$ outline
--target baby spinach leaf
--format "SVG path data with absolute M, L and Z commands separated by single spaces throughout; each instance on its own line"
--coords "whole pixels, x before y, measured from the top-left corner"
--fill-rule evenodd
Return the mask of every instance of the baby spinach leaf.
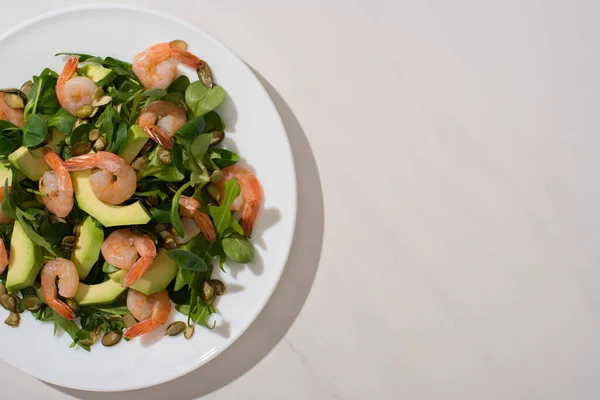
M 30 148 L 39 146 L 45 139 L 47 135 L 47 126 L 45 121 L 38 115 L 34 114 L 29 117 L 25 124 L 23 131 L 23 138 L 22 145 Z
M 203 133 L 205 126 L 205 119 L 201 116 L 190 120 L 185 124 L 176 132 L 176 136 L 184 139 L 193 140 L 199 135 Z
M 161 204 L 161 205 L 151 208 L 149 211 L 155 221 L 162 223 L 169 223 L 171 222 L 170 217 L 170 213 L 171 205 L 169 204 Z
M 77 126 L 72 132 L 71 135 L 66 138 L 66 143 L 72 146 L 79 142 L 84 141 L 89 141 L 89 133 L 96 127 L 92 124 L 86 123 Z
M 140 94 L 141 96 L 146 97 L 150 97 L 161 98 L 167 95 L 167 91 L 163 89 L 160 89 L 155 88 L 144 91 Z
M 39 76 L 33 78 L 33 84 L 29 94 L 27 103 L 24 110 L 24 119 L 27 120 L 30 115 L 41 113 L 47 115 L 52 115 L 61 108 L 56 97 L 55 87 L 57 80 L 57 74 L 53 71 L 47 68 Z
M 195 116 L 200 116 L 205 114 L 212 110 L 222 103 L 225 98 L 225 92 L 223 88 L 218 85 L 215 85 L 209 89 L 200 81 L 196 81 L 187 88 L 185 94 L 185 99 L 186 103 L 194 113 Z
M 205 272 L 208 268 L 207 264 L 205 263 L 203 259 L 187 251 L 183 250 L 176 249 L 167 251 L 167 254 L 181 269 L 199 272 Z
M 89 346 L 83 345 L 79 343 L 79 338 L 77 335 L 80 329 L 75 322 L 66 319 L 58 314 L 59 313 L 54 312 L 54 321 L 57 326 L 61 328 L 74 340 L 74 344 L 78 345 L 87 351 L 91 351 L 90 350 Z
M 177 92 L 178 93 L 185 94 L 185 92 L 189 85 L 190 85 L 190 81 L 188 77 L 184 75 L 181 75 L 178 77 L 168 86 L 167 91 L 169 93 Z
M 0 158 L 6 158 L 9 154 L 20 146 L 22 142 L 23 138 L 23 131 L 19 128 L 11 123 L 7 121 L 0 120 Z
M 114 142 L 113 142 L 108 151 L 115 152 L 113 153 L 118 153 L 124 148 L 127 143 L 128 135 L 128 130 L 126 125 L 121 122 L 118 126 L 116 133 Z
M 225 131 L 225 124 L 219 114 L 215 111 L 211 111 L 203 115 L 205 121 L 205 125 L 204 132 L 209 132 L 214 130 L 218 130 Z
M 73 125 L 77 119 L 77 117 L 71 114 L 65 109 L 61 107 L 47 122 L 48 127 L 54 127 L 60 131 L 68 136 L 72 134 Z
M 239 162 L 240 158 L 237 154 L 228 150 L 220 148 L 211 148 L 208 152 L 209 158 L 220 168 L 224 168 L 235 164 Z
M 180 144 L 176 141 L 174 143 L 173 141 L 172 156 L 172 162 L 175 167 L 178 171 L 183 173 L 184 172 L 183 165 L 183 157 L 182 148 Z
M 249 263 L 253 261 L 255 255 L 253 246 L 249 242 L 246 238 L 238 234 L 234 234 L 230 236 L 222 239 L 222 246 L 225 253 L 229 258 L 235 262 L 243 264 Z
M 170 220 L 178 235 L 182 237 L 184 236 L 184 229 L 179 212 L 179 202 L 182 195 L 185 190 L 192 185 L 192 182 L 190 181 L 179 188 L 175 194 L 172 201 L 171 205 L 170 216 Z

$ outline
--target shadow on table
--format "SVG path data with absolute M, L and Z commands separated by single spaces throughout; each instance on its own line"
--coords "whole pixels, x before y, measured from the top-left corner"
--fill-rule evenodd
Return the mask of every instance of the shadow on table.
M 150 388 L 124 392 L 107 393 L 81 391 L 50 385 L 54 388 L 76 398 L 90 400 L 121 400 L 176 399 L 180 400 L 195 399 L 222 388 L 240 377 L 256 365 L 280 342 L 299 314 L 310 291 L 317 270 L 322 248 L 324 225 L 324 208 L 321 184 L 316 162 L 309 143 L 298 120 L 282 97 L 261 75 L 254 71 L 276 105 L 287 131 L 291 145 L 296 167 L 298 187 L 298 212 L 293 243 L 287 264 L 279 284 L 269 302 L 256 320 L 241 337 L 220 355 L 203 367 L 175 380 Z

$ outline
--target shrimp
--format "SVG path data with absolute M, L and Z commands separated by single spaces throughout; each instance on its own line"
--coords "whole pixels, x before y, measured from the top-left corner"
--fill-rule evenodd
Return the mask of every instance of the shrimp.
M 252 232 L 252 228 L 258 214 L 260 203 L 262 199 L 262 191 L 261 186 L 254 174 L 244 168 L 234 165 L 222 169 L 223 175 L 223 179 L 216 185 L 220 193 L 221 202 L 224 197 L 225 191 L 224 181 L 225 182 L 233 178 L 237 179 L 241 189 L 241 195 L 235 201 L 232 206 L 232 211 L 242 211 L 241 225 L 245 234 L 248 235 Z
M 14 220 L 13 218 L 6 216 L 0 209 L 0 224 L 9 224 L 13 222 Z M 5 198 L 5 194 L 3 188 L 0 187 L 0 205 Z M 9 187 L 9 191 L 10 189 L 10 185 Z
M 146 89 L 157 88 L 162 89 L 166 89 L 176 77 L 178 71 L 177 69 L 179 61 L 195 69 L 203 66 L 202 60 L 188 51 L 175 46 L 170 43 L 159 43 L 149 47 L 135 56 L 132 67 L 133 71 L 140 80 Z
M 158 328 L 166 323 L 170 315 L 172 306 L 170 299 L 166 290 L 156 293 L 150 295 L 146 295 L 133 289 L 129 289 L 127 299 L 127 306 L 132 314 L 139 322 L 125 330 L 124 336 L 129 339 L 146 334 Z
M 136 189 L 137 179 L 135 171 L 123 158 L 115 154 L 103 151 L 73 157 L 63 163 L 64 167 L 69 171 L 74 171 L 98 168 L 90 176 L 90 183 L 95 194 L 99 199 L 107 203 L 117 205 L 129 199 L 134 193 Z
M 70 174 L 63 166 L 63 161 L 60 156 L 48 148 L 43 148 L 44 161 L 53 169 L 45 172 L 39 182 L 39 188 L 40 192 L 48 196 L 43 197 L 43 201 L 48 210 L 58 216 L 64 218 L 70 213 L 74 205 L 73 194 L 73 187 Z
M 182 217 L 181 219 L 183 227 L 184 232 L 184 236 L 176 236 L 175 239 L 176 243 L 180 244 L 184 244 L 190 241 L 199 234 L 202 232 L 195 222 L 193 218 L 187 217 Z
M 182 108 L 171 102 L 160 100 L 151 103 L 141 111 L 138 120 L 138 124 L 150 138 L 165 148 L 172 149 L 172 144 L 171 137 L 186 123 L 187 119 L 186 113 Z
M 66 304 L 57 298 L 57 288 L 56 281 L 58 277 L 58 293 L 65 298 L 70 298 L 75 296 L 77 292 L 79 284 L 79 277 L 76 266 L 69 260 L 62 258 L 57 258 L 47 262 L 42 269 L 41 274 L 41 286 L 42 294 L 46 302 L 56 313 L 69 320 L 75 320 L 75 315 L 72 309 Z
M 208 241 L 213 242 L 216 240 L 216 234 L 215 229 L 211 220 L 207 214 L 203 213 L 197 209 L 201 207 L 201 203 L 197 200 L 186 196 L 181 196 L 179 203 L 180 205 L 180 216 L 192 218 L 197 226 Z
M 156 255 L 156 248 L 154 242 L 148 234 L 136 235 L 129 229 L 122 229 L 112 232 L 102 244 L 101 249 L 103 256 L 108 263 L 118 268 L 130 270 L 125 279 L 125 285 L 130 286 L 143 276 L 145 272 L 149 269 Z
M 92 104 L 92 97 L 98 86 L 89 78 L 85 77 L 73 77 L 78 67 L 78 57 L 71 57 L 66 63 L 62 72 L 58 79 L 56 86 L 56 95 L 61 106 L 74 115 L 79 107 Z
M 4 240 L 0 238 L 0 274 L 2 274 L 5 270 L 8 265 L 8 256 L 6 248 L 4 242 Z
M 14 109 L 6 104 L 4 100 L 5 92 L 0 92 L 0 120 L 5 120 L 15 125 L 20 128 L 23 128 L 25 123 L 23 115 L 23 109 Z

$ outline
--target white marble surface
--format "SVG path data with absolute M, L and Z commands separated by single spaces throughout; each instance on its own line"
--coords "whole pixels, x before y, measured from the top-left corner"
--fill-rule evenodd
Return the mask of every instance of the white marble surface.
M 383 399 L 599 399 L 600 344 L 600 246 L 600 193 L 598 179 L 600 64 L 598 44 L 600 8 L 598 1 L 482 0 L 354 0 L 128 1 L 166 11 L 205 29 L 243 58 L 262 78 L 285 120 L 296 159 L 300 189 L 299 221 L 290 263 L 272 300 L 251 329 L 223 355 L 194 373 L 153 389 L 117 394 L 96 394 L 58 388 L 42 383 L 0 362 L 1 398 L 99 399 Z M 37 1 L 3 3 L 2 30 L 47 10 L 78 3 L 74 0 Z

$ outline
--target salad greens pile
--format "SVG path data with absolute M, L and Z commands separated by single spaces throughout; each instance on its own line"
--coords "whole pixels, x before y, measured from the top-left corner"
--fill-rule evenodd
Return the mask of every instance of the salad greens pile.
M 235 164 L 241 159 L 236 153 L 221 147 L 226 124 L 215 109 L 227 96 L 223 88 L 205 79 L 192 82 L 186 75 L 179 76 L 165 89 L 145 90 L 129 63 L 110 57 L 103 58 L 86 54 L 58 53 L 62 55 L 79 56 L 78 76 L 90 76 L 91 66 L 101 68 L 105 73 L 95 81 L 100 90 L 94 94 L 94 106 L 73 115 L 60 105 L 55 90 L 58 74 L 47 68 L 19 89 L 3 89 L 4 94 L 23 99 L 24 128 L 0 119 L 0 175 L 4 183 L 2 212 L 15 220 L 15 224 L 0 225 L 0 235 L 10 255 L 15 247 L 11 242 L 16 223 L 42 255 L 42 264 L 57 257 L 71 259 L 80 239 L 80 229 L 85 220 L 91 217 L 76 204 L 66 219 L 58 217 L 45 209 L 38 187 L 38 177 L 21 162 L 24 154 L 40 161 L 42 147 L 52 147 L 64 160 L 92 151 L 105 151 L 121 154 L 128 149 L 133 129 L 143 108 L 157 100 L 166 100 L 184 108 L 188 121 L 174 134 L 172 151 L 164 148 L 148 139 L 131 160 L 138 179 L 135 193 L 124 205 L 140 202 L 149 214 L 149 223 L 142 225 L 104 226 L 94 218 L 94 225 L 102 230 L 105 238 L 116 229 L 131 228 L 134 233 L 149 235 L 176 266 L 176 272 L 166 288 L 176 310 L 187 318 L 187 325 L 197 324 L 212 329 L 209 316 L 217 311 L 214 304 L 215 297 L 225 292 L 224 283 L 212 278 L 215 268 L 222 268 L 227 260 L 245 264 L 254 260 L 254 249 L 231 210 L 232 205 L 240 193 L 240 184 L 234 179 L 228 180 L 220 191 L 215 184 L 224 184 L 222 169 Z M 75 299 L 63 299 L 75 312 L 80 320 L 70 321 L 60 316 L 49 307 L 41 293 L 39 275 L 30 284 L 17 290 L 6 282 L 10 279 L 5 271 L 0 277 L 0 304 L 12 313 L 5 323 L 18 327 L 21 312 L 28 309 L 38 321 L 54 321 L 55 331 L 62 329 L 73 338 L 73 344 L 88 350 L 101 336 L 103 345 L 109 346 L 119 341 L 123 330 L 135 322 L 126 305 L 127 290 L 107 304 L 78 304 Z M 182 195 L 198 199 L 203 206 L 200 211 L 210 216 L 217 234 L 217 241 L 209 242 L 201 233 L 183 245 L 176 239 L 184 236 L 184 226 L 180 215 L 179 200 Z M 80 286 L 90 287 L 108 282 L 119 270 L 106 262 L 99 251 L 96 260 Z

